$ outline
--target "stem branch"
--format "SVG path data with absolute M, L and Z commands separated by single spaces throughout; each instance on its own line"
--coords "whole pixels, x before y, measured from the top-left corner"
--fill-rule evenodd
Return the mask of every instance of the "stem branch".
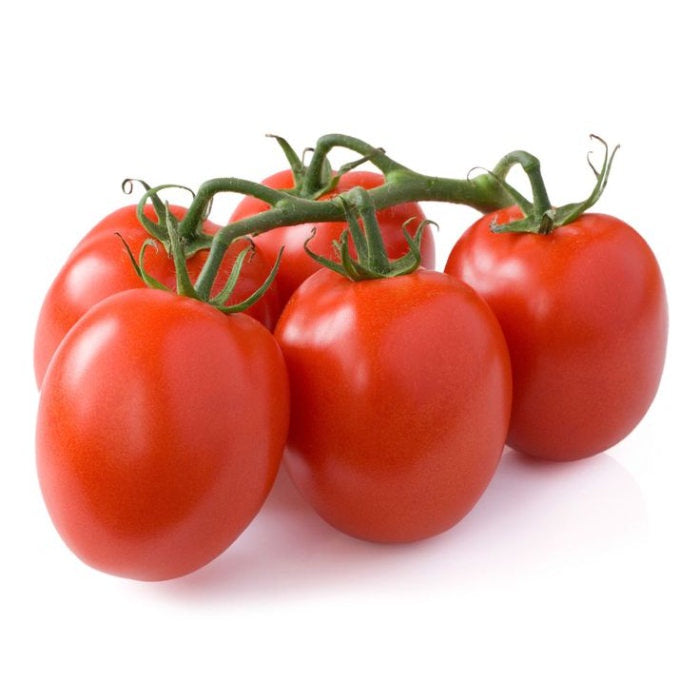
M 201 271 L 195 286 L 197 293 L 205 297 L 209 295 L 225 252 L 235 238 L 248 235 L 254 236 L 279 227 L 312 222 L 345 221 L 345 215 L 342 205 L 334 199 L 316 201 L 295 196 L 247 181 L 231 178 L 208 181 L 202 185 L 181 226 L 190 226 L 198 221 L 213 196 L 220 191 L 238 192 L 255 196 L 271 205 L 271 209 L 223 227 L 218 231 L 213 240 L 208 258 Z M 371 158 L 378 167 L 386 167 L 386 183 L 367 192 L 374 209 L 380 210 L 402 203 L 416 201 L 438 201 L 469 205 L 483 213 L 511 205 L 512 200 L 495 177 L 487 172 L 475 178 L 462 180 L 421 175 L 395 163 L 379 153 Z M 351 138 L 332 135 L 318 140 L 324 144 L 338 145 L 341 137 L 344 145 L 354 141 L 359 149 L 363 143 Z M 314 153 L 314 159 L 319 152 L 318 148 Z M 363 144 L 371 151 L 373 147 Z M 323 154 L 318 162 L 323 162 Z
M 334 148 L 339 147 L 354 151 L 373 164 L 386 175 L 397 170 L 409 170 L 386 155 L 383 150 L 375 147 L 357 138 L 341 134 L 329 134 L 319 138 L 316 145 L 313 156 L 308 167 L 302 195 L 309 196 L 321 188 L 322 182 L 323 165 L 330 151 Z
M 213 198 L 217 193 L 230 192 L 253 196 L 265 202 L 272 207 L 287 197 L 285 193 L 255 182 L 237 178 L 217 178 L 205 182 L 201 186 L 180 225 L 180 234 L 185 240 L 195 238 L 198 225 L 208 209 Z

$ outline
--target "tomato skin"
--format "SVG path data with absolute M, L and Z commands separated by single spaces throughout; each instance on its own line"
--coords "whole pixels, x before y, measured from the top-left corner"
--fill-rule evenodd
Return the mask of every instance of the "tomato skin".
M 135 205 L 130 205 L 111 213 L 91 230 L 77 245 L 51 285 L 41 308 L 35 336 L 34 363 L 37 385 L 41 387 L 46 368 L 59 343 L 78 319 L 96 303 L 118 292 L 145 286 L 134 270 L 122 241 L 114 234 L 118 231 L 137 258 L 143 244 L 149 237 L 137 218 Z M 255 255 L 245 263 L 237 286 L 230 298 L 230 303 L 242 301 L 263 283 L 271 267 L 262 252 L 256 251 Z M 176 285 L 174 263 L 159 243 L 158 248 L 148 247 L 145 254 L 144 265 L 147 272 L 174 291 Z M 274 284 L 262 298 L 248 310 L 249 314 L 271 329 L 281 309 Z M 217 293 L 223 286 L 237 255 L 248 243 L 240 240 L 234 243 L 227 252 L 212 292 Z M 188 260 L 190 275 L 195 279 L 208 255 L 208 251 L 199 251 Z M 203 232 L 214 236 L 219 227 L 208 221 L 203 223 Z M 178 219 L 185 215 L 186 208 L 171 205 L 171 210 Z M 155 220 L 153 208 L 146 208 L 146 215 Z
M 228 316 L 200 302 L 163 291 L 140 288 L 111 296 L 87 312 L 68 334 L 50 362 L 40 399 L 37 428 L 37 463 L 41 489 L 52 520 L 67 545 L 87 564 L 111 574 L 143 580 L 161 580 L 188 574 L 213 559 L 236 539 L 260 508 L 277 473 L 287 432 L 289 409 L 287 376 L 281 353 L 271 334 L 258 322 L 242 314 Z
M 304 251 L 304 244 L 311 236 L 315 228 L 315 234 L 309 246 L 312 251 L 326 257 L 336 258 L 332 243 L 338 239 L 348 223 L 342 222 L 309 223 L 273 229 L 255 237 L 255 243 L 266 255 L 269 260 L 274 260 L 283 245 L 285 251 L 276 277 L 282 308 L 297 287 L 308 277 L 322 267 Z M 408 219 L 414 219 L 407 228 L 414 235 L 419 224 L 425 217 L 418 204 L 409 202 L 378 211 L 377 216 L 389 258 L 395 259 L 407 252 L 408 248 L 402 231 L 403 225 Z M 351 171 L 342 175 L 336 189 L 320 199 L 327 199 L 358 186 L 370 189 L 383 184 L 385 180 L 381 174 L 365 171 Z M 230 218 L 230 223 L 269 210 L 269 205 L 249 195 L 241 201 Z M 423 232 L 421 248 L 423 268 L 432 269 L 435 264 L 435 248 L 433 234 L 427 226 Z M 291 170 L 284 170 L 263 180 L 263 184 L 275 189 L 291 189 L 295 183 Z M 351 243 L 351 253 L 355 249 Z
M 508 353 L 502 333 L 491 311 L 471 288 L 441 273 L 423 270 L 393 279 L 352 282 L 324 268 L 301 285 L 284 310 L 275 331 L 289 370 L 292 414 L 284 463 L 296 485 L 323 518 L 340 530 L 355 537 L 380 542 L 408 542 L 436 535 L 460 521 L 477 501 L 492 477 L 503 448 L 509 418 L 511 387 Z
M 513 411 L 507 444 L 529 455 L 548 460 L 574 460 L 598 453 L 621 441 L 643 418 L 658 388 L 664 362 L 668 327 L 668 313 L 663 279 L 655 257 L 641 236 L 624 222 L 605 214 L 586 214 L 546 235 L 490 232 L 493 214 L 481 218 L 459 239 L 448 259 L 446 271 L 473 286 L 493 309 L 503 329 L 510 351 L 513 370 Z M 497 224 L 506 223 L 522 216 L 516 207 L 495 213 Z

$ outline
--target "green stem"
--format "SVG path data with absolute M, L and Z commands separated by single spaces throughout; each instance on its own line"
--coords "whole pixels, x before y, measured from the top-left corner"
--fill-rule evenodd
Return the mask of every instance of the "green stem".
M 395 170 L 409 170 L 397 162 L 388 157 L 383 151 L 357 138 L 341 134 L 329 134 L 319 138 L 315 147 L 313 156 L 307 169 L 304 185 L 300 195 L 309 196 L 321 189 L 322 185 L 323 164 L 331 150 L 336 147 L 345 148 L 356 152 L 372 163 L 386 175 Z
M 283 195 L 284 206 L 268 210 L 222 227 L 213 238 L 209 254 L 197 280 L 195 287 L 200 295 L 208 297 L 227 249 L 236 238 L 249 235 L 254 236 L 275 228 L 309 222 L 326 221 L 339 221 L 344 220 L 343 210 L 339 203 L 329 200 L 318 202 L 306 200 L 288 195 Z
M 403 255 L 394 259 L 389 258 L 382 236 L 375 209 L 367 190 L 361 187 L 357 187 L 337 197 L 343 206 L 348 225 L 334 245 L 340 259 L 339 263 L 332 259 L 315 253 L 305 243 L 305 250 L 316 262 L 354 281 L 384 279 L 409 274 L 418 269 L 421 263 L 420 245 L 423 232 L 429 222 L 425 220 L 420 223 L 414 236 L 410 234 L 407 227 L 411 220 L 404 224 L 403 231 L 409 250 Z M 356 256 L 352 258 L 349 245 L 349 236 L 354 241 Z
M 493 171 L 494 174 L 505 179 L 505 176 L 512 166 L 518 164 L 522 167 L 528 177 L 532 189 L 533 199 L 532 206 L 534 210 L 534 215 L 538 217 L 543 215 L 552 208 L 541 173 L 541 167 L 539 159 L 533 155 L 523 150 L 516 150 L 503 157 L 496 166 Z
M 178 229 L 178 223 L 174 215 L 170 212 L 166 202 L 166 224 L 170 241 L 170 252 L 172 256 L 176 272 L 176 290 L 178 294 L 193 298 L 198 298 L 195 290 L 190 278 L 186 263 L 186 259 L 179 234 Z
M 194 287 L 200 295 L 208 298 L 226 249 L 236 237 L 248 235 L 256 235 L 274 228 L 312 222 L 342 221 L 346 218 L 343 207 L 334 199 L 315 201 L 312 197 L 323 188 L 328 162 L 328 154 L 333 148 L 340 147 L 354 151 L 377 167 L 385 175 L 385 184 L 369 190 L 369 200 L 373 208 L 381 210 L 401 203 L 419 201 L 440 201 L 468 205 L 483 213 L 509 206 L 513 203 L 512 195 L 502 186 L 502 180 L 488 172 L 471 179 L 454 179 L 422 175 L 409 169 L 387 156 L 383 151 L 357 138 L 341 134 L 328 134 L 318 139 L 313 155 L 305 174 L 299 196 L 273 189 L 257 183 L 236 178 L 226 178 L 210 180 L 201 186 L 180 226 L 181 237 L 187 241 L 195 238 L 199 224 L 217 192 L 233 192 L 256 197 L 271 206 L 269 210 L 221 228 L 213 240 L 208 258 Z
M 491 224 L 491 230 L 496 233 L 528 233 L 549 234 L 554 230 L 575 220 L 597 202 L 606 186 L 613 161 L 619 145 L 610 152 L 606 142 L 598 136 L 591 134 L 591 138 L 601 143 L 604 148 L 603 163 L 599 170 L 593 165 L 589 152 L 587 160 L 596 178 L 595 185 L 588 198 L 580 202 L 576 202 L 557 207 L 551 206 L 541 174 L 539 160 L 534 156 L 524 151 L 514 151 L 503 158 L 491 172 L 500 182 L 504 190 L 510 193 L 514 201 L 522 210 L 524 217 L 501 225 Z M 520 163 L 529 178 L 533 194 L 533 202 L 531 203 L 504 181 L 511 166 Z
M 359 217 L 364 223 L 365 234 L 367 245 L 367 255 L 368 267 L 380 275 L 386 275 L 391 269 L 390 263 L 383 240 L 375 209 L 367 190 L 360 188 L 355 188 L 348 193 L 348 198 L 355 203 Z
M 199 224 L 208 209 L 213 198 L 217 193 L 226 192 L 238 193 L 255 197 L 274 207 L 276 205 L 287 197 L 287 193 L 268 187 L 259 183 L 237 178 L 218 178 L 207 181 L 200 187 L 179 227 L 181 237 L 186 240 L 193 239 L 196 235 Z
M 385 184 L 370 190 L 372 200 L 378 210 L 401 203 L 413 201 L 437 201 L 468 205 L 484 214 L 513 204 L 512 198 L 502 187 L 498 180 L 488 172 L 471 179 L 455 179 L 424 175 L 408 170 L 397 170 L 387 175 Z
M 235 238 L 248 235 L 254 236 L 274 228 L 312 222 L 345 221 L 345 215 L 342 205 L 334 199 L 316 201 L 306 199 L 268 188 L 248 181 L 233 178 L 207 181 L 202 186 L 182 223 L 181 228 L 199 220 L 208 203 L 218 191 L 237 192 L 257 196 L 273 207 L 269 210 L 222 227 L 214 237 L 209 255 L 194 286 L 203 298 L 209 295 L 225 252 Z M 407 169 L 389 169 L 385 184 L 367 191 L 372 206 L 378 210 L 411 201 L 437 201 L 468 205 L 483 213 L 509 206 L 514 202 L 497 179 L 488 172 L 475 178 L 463 180 L 426 176 Z

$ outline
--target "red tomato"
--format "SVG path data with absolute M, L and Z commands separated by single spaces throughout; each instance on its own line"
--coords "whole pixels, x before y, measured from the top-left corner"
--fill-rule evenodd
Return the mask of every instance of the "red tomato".
M 122 242 L 114 233 L 119 232 L 137 258 L 142 245 L 149 237 L 137 218 L 136 207 L 132 205 L 113 212 L 90 231 L 76 247 L 50 287 L 40 312 L 35 339 L 34 361 L 37 384 L 40 387 L 49 362 L 60 342 L 76 321 L 96 303 L 115 293 L 134 288 L 143 288 L 144 284 L 135 272 Z M 228 303 L 241 302 L 263 283 L 271 267 L 262 252 L 257 251 L 243 266 L 239 282 Z M 174 262 L 160 245 L 157 250 L 152 247 L 147 248 L 144 261 L 146 271 L 168 287 L 176 289 Z M 247 313 L 271 328 L 280 312 L 276 290 L 273 285 L 260 300 L 248 309 Z M 214 294 L 221 290 L 239 252 L 248 244 L 244 241 L 237 241 L 229 248 L 213 289 Z M 194 280 L 208 256 L 208 251 L 199 251 L 187 261 L 191 275 Z M 204 222 L 203 232 L 214 235 L 219 227 L 210 222 Z M 171 211 L 180 219 L 186 211 L 183 207 L 171 206 Z M 146 214 L 155 220 L 152 207 L 147 207 Z
M 271 334 L 258 322 L 242 314 L 228 316 L 206 304 L 161 290 L 137 289 L 113 295 L 88 311 L 67 335 L 50 364 L 41 393 L 37 429 L 37 464 L 42 493 L 57 530 L 76 555 L 93 567 L 112 574 L 144 580 L 159 580 L 185 575 L 212 560 L 236 539 L 260 508 L 276 476 L 286 437 L 289 407 L 287 375 L 282 355 Z
M 290 380 L 292 411 L 285 463 L 295 484 L 323 518 L 340 530 L 357 537 L 380 542 L 406 542 L 432 536 L 453 526 L 473 507 L 492 477 L 504 445 L 510 411 L 511 385 L 508 354 L 503 335 L 492 312 L 471 288 L 442 273 L 423 270 L 395 278 L 354 282 L 326 269 L 313 274 L 292 296 L 274 331 L 286 359 Z
M 473 286 L 491 306 L 502 327 L 509 347 L 513 371 L 513 411 L 507 444 L 534 457 L 555 460 L 570 460 L 593 455 L 619 442 L 636 426 L 647 410 L 657 390 L 664 362 L 668 320 L 663 280 L 654 255 L 639 234 L 621 220 L 602 214 L 585 214 L 572 223 L 556 228 L 550 234 L 492 233 L 490 222 L 506 223 L 522 216 L 517 206 L 481 218 L 459 239 L 447 261 L 446 271 Z
M 345 221 L 335 222 L 309 223 L 273 229 L 255 237 L 255 243 L 266 255 L 269 260 L 274 261 L 281 247 L 285 247 L 276 279 L 282 307 L 297 287 L 308 277 L 322 267 L 304 251 L 304 244 L 310 237 L 315 228 L 315 234 L 309 246 L 314 252 L 327 257 L 334 257 L 333 242 L 339 239 L 342 232 L 348 226 Z M 419 224 L 425 217 L 419 205 L 411 202 L 398 205 L 376 212 L 389 259 L 396 259 L 406 253 L 408 248 L 402 229 L 405 222 L 413 218 L 407 229 L 414 235 Z M 385 183 L 383 176 L 374 172 L 350 171 L 341 177 L 337 188 L 321 198 L 327 199 L 358 186 L 370 189 Z M 229 222 L 233 222 L 265 211 L 270 207 L 265 203 L 251 196 L 244 198 L 235 210 Z M 430 230 L 427 226 L 421 239 L 422 267 L 433 268 L 435 263 L 434 240 Z M 275 189 L 291 189 L 294 184 L 292 172 L 287 169 L 264 180 L 263 184 Z M 354 254 L 354 248 L 351 243 L 350 251 Z

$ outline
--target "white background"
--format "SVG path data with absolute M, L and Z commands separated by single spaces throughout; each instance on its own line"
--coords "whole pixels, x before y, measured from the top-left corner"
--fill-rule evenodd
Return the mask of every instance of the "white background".
M 0 498 L 2 561 L 0 696 L 10 698 L 409 698 L 698 698 L 698 612 L 698 448 L 698 176 L 697 39 L 689 3 L 635 4 L 609 2 L 447 3 L 435 0 L 421 7 L 375 3 L 152 3 L 123 0 L 118 3 L 13 3 L 3 11 L 0 50 L 3 103 L 0 119 L 3 263 L 0 271 L 3 333 Z M 212 176 L 235 175 L 259 180 L 285 163 L 267 132 L 283 134 L 300 149 L 325 132 L 344 132 L 363 138 L 419 171 L 458 177 L 474 166 L 491 166 L 508 151 L 521 147 L 539 155 L 554 203 L 584 199 L 593 181 L 585 162 L 590 131 L 622 145 L 599 209 L 635 225 L 655 250 L 667 280 L 672 325 L 666 370 L 656 402 L 638 428 L 621 444 L 592 459 L 544 468 L 507 451 L 493 483 L 472 513 L 448 534 L 416 545 L 389 548 L 352 540 L 319 521 L 282 477 L 258 519 L 222 557 L 201 571 L 176 581 L 149 585 L 110 577 L 85 567 L 64 547 L 45 513 L 35 476 L 33 434 L 37 396 L 31 366 L 33 331 L 42 297 L 73 244 L 106 213 L 133 200 L 119 191 L 124 176 L 196 186 Z M 463 207 L 425 205 L 426 213 L 440 223 L 439 261 L 477 213 Z M 233 201 L 217 202 L 213 218 L 225 219 Z

